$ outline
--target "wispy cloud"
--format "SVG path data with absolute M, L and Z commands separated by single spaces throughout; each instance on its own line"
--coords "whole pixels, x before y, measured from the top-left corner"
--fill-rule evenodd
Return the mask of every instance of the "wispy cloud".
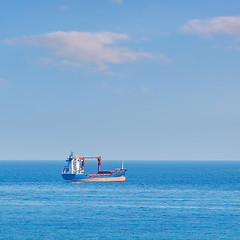
M 54 60 L 52 58 L 48 57 L 38 57 L 36 60 L 36 62 L 42 65 L 45 65 L 54 64 Z
M 116 3 L 121 4 L 123 3 L 123 0 L 111 0 Z
M 141 87 L 141 91 L 145 93 L 149 93 L 150 92 L 149 88 L 143 87 Z
M 217 17 L 205 20 L 194 19 L 189 21 L 186 25 L 180 29 L 184 32 L 195 34 L 204 35 L 217 35 L 215 34 L 222 35 L 239 35 L 240 33 L 240 16 L 219 16 L 221 17 Z
M 94 63 L 98 65 L 101 69 L 105 68 L 105 64 L 118 64 L 127 61 L 135 61 L 143 59 L 148 59 L 160 61 L 169 62 L 170 60 L 163 55 L 159 54 L 155 55 L 150 53 L 144 52 L 139 52 L 133 51 L 126 47 L 117 47 L 116 42 L 129 40 L 128 36 L 124 34 L 113 33 L 109 32 L 99 32 L 95 33 L 83 32 L 65 32 L 59 31 L 55 32 L 41 35 L 24 37 L 4 40 L 4 42 L 9 45 L 19 44 L 32 45 L 44 47 L 51 49 L 53 52 L 55 57 L 65 65 L 72 65 L 76 66 L 85 63 Z M 47 57 L 43 59 L 45 63 L 51 63 L 54 59 Z
M 0 87 L 3 88 L 1 87 L 6 87 L 6 86 L 8 82 L 6 79 L 2 78 L 0 78 Z
M 58 8 L 61 10 L 67 10 L 68 8 L 68 6 L 64 5 L 63 5 Z

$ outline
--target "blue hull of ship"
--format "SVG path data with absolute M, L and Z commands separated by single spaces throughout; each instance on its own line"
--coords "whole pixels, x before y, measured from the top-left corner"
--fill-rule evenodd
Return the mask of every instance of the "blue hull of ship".
M 109 176 L 104 175 L 102 176 L 88 176 L 84 174 L 69 174 L 63 173 L 62 176 L 64 180 L 67 180 L 73 182 L 82 182 L 99 181 L 125 181 L 125 171 L 123 172 L 117 173 L 113 173 Z

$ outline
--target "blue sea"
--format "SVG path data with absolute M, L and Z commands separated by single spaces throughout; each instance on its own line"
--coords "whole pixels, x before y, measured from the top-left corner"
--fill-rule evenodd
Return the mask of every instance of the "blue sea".
M 99 240 L 118 239 L 122 240 L 137 239 L 212 239 L 240 239 L 240 161 L 125 161 L 126 174 L 127 182 L 79 183 L 71 183 L 64 181 L 61 177 L 61 173 L 66 161 L 0 161 L 0 239 L 20 239 L 44 239 L 49 240 L 54 239 L 80 239 Z M 114 169 L 121 166 L 121 161 L 103 161 L 102 169 L 107 170 Z M 86 165 L 86 172 L 97 173 L 97 162 L 88 161 Z

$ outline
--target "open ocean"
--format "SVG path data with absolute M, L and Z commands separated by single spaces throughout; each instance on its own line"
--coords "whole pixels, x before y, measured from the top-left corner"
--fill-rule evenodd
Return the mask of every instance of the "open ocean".
M 78 239 L 101 240 L 116 239 L 122 240 L 143 239 L 212 239 L 240 239 L 240 161 L 125 161 L 126 174 L 127 182 L 79 183 L 70 183 L 63 180 L 60 173 L 65 165 L 64 161 L 0 161 L 0 239 L 44 239 L 48 240 L 55 239 Z M 121 161 L 105 161 L 101 164 L 104 171 L 121 167 Z M 97 161 L 86 161 L 86 173 L 97 173 Z

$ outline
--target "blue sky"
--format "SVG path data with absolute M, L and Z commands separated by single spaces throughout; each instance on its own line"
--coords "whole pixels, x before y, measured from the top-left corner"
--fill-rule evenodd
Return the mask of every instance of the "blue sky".
M 14 1 L 1 1 L 0 16 L 0 120 L 0 159 L 5 160 L 17 159 L 38 160 L 64 159 L 72 151 L 79 155 L 88 156 L 102 155 L 103 159 L 121 160 L 240 160 L 240 113 L 239 109 L 240 97 L 240 66 L 240 2 L 235 0 L 204 0 L 200 1 L 186 0 L 161 1 L 100 0 L 90 0 Z

